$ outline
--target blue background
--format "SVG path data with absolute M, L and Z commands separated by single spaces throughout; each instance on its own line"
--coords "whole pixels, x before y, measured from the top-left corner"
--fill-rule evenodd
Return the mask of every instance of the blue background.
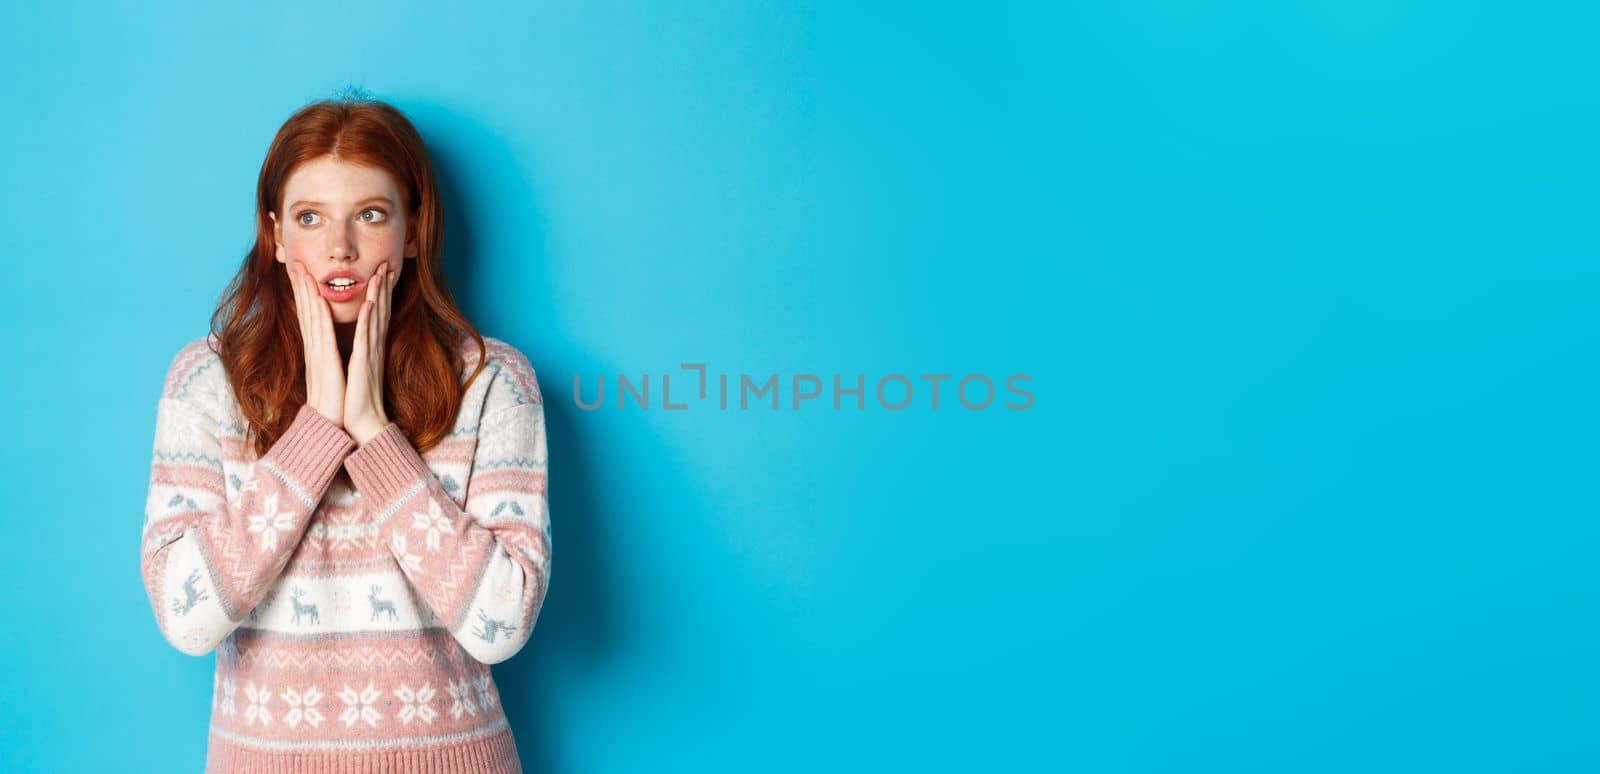
M 6 590 L 0 725 L 7 768 L 43 771 L 199 771 L 204 752 L 213 659 L 184 657 L 161 639 L 138 577 L 137 554 L 156 400 L 170 356 L 205 330 L 217 296 L 249 246 L 255 178 L 271 135 L 295 107 L 353 83 L 402 108 L 425 134 L 446 187 L 450 273 L 471 319 L 530 356 L 548 398 L 555 563 L 549 600 L 528 648 L 495 670 L 529 770 L 569 772 L 890 770 L 1253 771 L 1591 771 L 1600 766 L 1595 490 L 1597 75 L 1593 12 L 1580 5 L 1340 1 L 1288 3 L 861 4 L 368 4 L 276 3 L 236 8 L 36 3 L 0 27 L 3 323 L 13 361 L 0 388 L 12 434 L 0 453 L 7 484 L 0 576 Z M 689 361 L 732 375 L 1031 374 L 1031 409 L 968 411 L 953 402 L 835 412 L 822 400 L 798 410 L 578 410 L 570 393 L 574 375 L 661 374 Z

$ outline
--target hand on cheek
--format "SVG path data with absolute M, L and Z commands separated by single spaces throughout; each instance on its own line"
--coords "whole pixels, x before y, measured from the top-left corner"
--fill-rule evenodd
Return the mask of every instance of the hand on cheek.
M 359 310 L 346 379 L 343 413 L 346 430 L 358 444 L 363 445 L 390 424 L 383 408 L 383 383 L 386 335 L 390 314 L 392 292 L 399 275 L 386 263 L 380 267 L 367 287 L 366 295 Z

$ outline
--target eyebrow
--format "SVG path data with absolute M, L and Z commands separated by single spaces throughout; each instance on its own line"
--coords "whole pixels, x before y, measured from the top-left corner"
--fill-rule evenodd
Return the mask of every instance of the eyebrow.
M 393 201 L 385 196 L 373 196 L 356 202 L 357 206 L 371 202 L 376 201 L 388 204 L 393 207 Z M 324 206 L 322 202 L 306 200 L 299 200 L 289 205 L 288 209 L 293 209 L 302 205 L 319 206 Z

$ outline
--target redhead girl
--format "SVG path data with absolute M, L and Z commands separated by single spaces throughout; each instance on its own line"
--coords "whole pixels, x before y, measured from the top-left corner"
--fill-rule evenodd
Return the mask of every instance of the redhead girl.
M 143 581 L 162 637 L 185 655 L 216 653 L 206 765 L 207 772 L 519 772 L 521 763 L 490 666 L 510 658 L 528 642 L 545 597 L 552 562 L 542 395 L 530 361 L 507 342 L 481 335 L 456 307 L 443 273 L 441 204 L 429 155 L 415 127 L 393 106 L 365 98 L 342 98 L 309 104 L 290 117 L 271 142 L 257 182 L 257 237 L 203 336 L 183 345 L 172 358 L 157 406 L 152 467 L 140 549 Z

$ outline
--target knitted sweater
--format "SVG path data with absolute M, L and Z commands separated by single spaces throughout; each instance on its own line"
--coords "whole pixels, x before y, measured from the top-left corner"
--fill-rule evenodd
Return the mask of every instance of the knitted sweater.
M 547 499 L 547 453 L 541 392 L 527 358 L 505 342 L 485 336 L 487 364 L 463 400 L 451 435 L 421 456 L 394 422 L 359 448 L 347 433 L 308 405 L 300 407 L 286 433 L 259 459 L 245 443 L 244 422 L 210 334 L 184 346 L 171 361 L 157 410 L 151 475 L 141 545 L 141 572 L 161 634 L 179 651 L 195 656 L 217 651 L 205 771 L 313 774 L 338 771 L 520 772 L 520 760 L 489 666 L 509 658 L 527 642 L 545 597 L 552 559 Z M 476 341 L 463 336 L 464 382 L 480 358 Z

